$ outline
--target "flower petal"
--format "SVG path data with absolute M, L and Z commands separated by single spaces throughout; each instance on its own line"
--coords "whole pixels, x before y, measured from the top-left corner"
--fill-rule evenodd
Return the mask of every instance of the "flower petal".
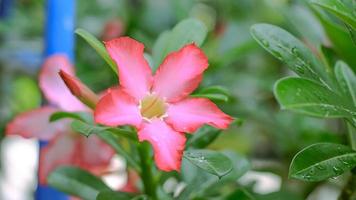
M 114 155 L 114 151 L 108 145 L 103 142 L 96 136 L 92 136 L 88 138 L 83 137 L 78 134 L 69 131 L 65 133 L 59 134 L 49 142 L 49 144 L 42 149 L 40 156 L 39 175 L 39 179 L 41 184 L 46 184 L 46 177 L 54 170 L 59 166 L 70 165 L 79 167 L 98 175 L 105 171 L 109 165 L 110 161 Z
M 56 135 L 57 133 L 65 131 L 69 129 L 69 120 L 61 120 L 54 122 L 50 123 L 49 121 L 50 115 L 59 110 L 48 106 L 46 107 L 42 107 L 35 110 L 30 111 L 20 114 L 14 118 L 11 122 L 7 124 L 6 131 L 6 135 L 19 135 L 25 138 L 37 138 L 41 140 L 46 140 L 50 139 Z
M 147 62 L 144 57 L 144 44 L 140 43 L 135 40 L 128 37 L 122 37 L 104 43 L 111 57 L 116 63 L 118 67 L 119 77 L 121 87 L 125 90 L 126 93 L 134 97 L 137 101 L 144 97 L 149 91 L 151 87 L 152 83 L 152 79 L 151 70 Z
M 176 131 L 193 133 L 200 127 L 204 124 L 208 124 L 217 128 L 226 129 L 232 121 L 233 119 L 229 116 L 222 112 L 214 103 L 207 99 L 203 98 L 189 98 L 182 101 L 175 103 L 169 105 L 167 112 L 168 117 L 165 119 L 167 123 L 171 125 Z
M 137 127 L 141 124 L 142 118 L 140 114 L 139 108 L 134 98 L 127 94 L 120 88 L 116 88 L 114 89 L 109 89 L 103 97 L 99 101 L 97 105 L 94 113 L 95 121 L 98 123 L 110 126 L 127 125 L 132 125 Z
M 193 91 L 197 88 L 202 79 L 202 74 L 208 66 L 208 61 L 202 50 L 198 48 L 195 44 L 191 44 L 185 46 L 181 49 L 168 55 L 160 66 L 155 76 L 154 75 L 153 91 L 161 96 L 166 98 L 168 102 L 174 102 L 179 100 L 189 95 Z
M 80 139 L 82 143 L 81 155 L 80 157 L 82 161 L 80 166 L 89 169 L 95 167 L 101 169 L 99 168 L 105 169 L 109 165 L 112 158 L 115 153 L 115 151 L 108 145 L 95 135 L 89 137 L 88 138 L 82 137 Z
M 163 121 L 158 119 L 155 119 L 149 123 L 145 123 L 141 129 L 138 133 L 139 139 L 141 141 L 147 140 L 152 144 L 154 151 L 154 156 L 156 164 L 158 168 L 164 171 L 171 171 L 173 170 L 180 171 L 183 150 L 185 145 L 186 139 L 183 133 L 177 132 L 175 131 L 168 125 Z
M 59 134 L 50 141 L 47 146 L 43 147 L 41 150 L 39 164 L 39 180 L 40 184 L 46 184 L 46 179 L 51 172 L 60 166 L 67 165 L 74 165 L 76 160 L 80 158 L 80 154 L 76 154 L 78 146 L 78 140 L 73 139 L 73 137 L 66 133 Z
M 71 75 L 74 76 L 74 69 L 67 57 L 64 55 L 59 54 L 48 57 L 43 64 L 42 68 L 39 75 L 39 85 L 48 101 L 53 104 L 58 106 L 62 109 L 66 111 L 86 111 L 87 109 L 85 105 L 83 104 L 73 96 L 63 81 L 60 77 L 58 73 L 61 69 L 62 70 Z

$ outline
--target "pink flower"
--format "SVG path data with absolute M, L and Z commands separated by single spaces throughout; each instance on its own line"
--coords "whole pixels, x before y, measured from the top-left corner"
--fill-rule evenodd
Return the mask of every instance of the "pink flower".
M 46 184 L 46 178 L 50 172 L 59 166 L 64 165 L 75 165 L 91 171 L 95 173 L 107 167 L 114 153 L 112 149 L 103 142 L 96 136 L 91 136 L 88 138 L 83 137 L 78 134 L 73 132 L 70 127 L 70 120 L 61 120 L 56 122 L 50 123 L 49 118 L 54 112 L 61 111 L 89 111 L 88 108 L 73 96 L 59 76 L 58 73 L 60 69 L 70 75 L 74 75 L 74 69 L 66 57 L 62 55 L 54 55 L 47 59 L 44 63 L 39 76 L 39 84 L 44 95 L 50 104 L 34 110 L 20 114 L 6 126 L 6 135 L 19 135 L 28 138 L 37 138 L 41 140 L 49 140 L 49 144 L 42 149 L 39 167 L 39 180 L 41 184 Z
M 231 117 L 225 114 L 213 103 L 209 100 L 204 98 L 192 98 L 187 96 L 197 88 L 202 79 L 203 73 L 208 66 L 207 58 L 201 50 L 193 44 L 186 45 L 178 51 L 172 53 L 168 55 L 160 66 L 156 74 L 153 77 L 150 68 L 144 57 L 144 45 L 128 37 L 122 37 L 105 43 L 107 49 L 111 57 L 116 63 L 118 67 L 120 83 L 120 87 L 115 89 L 110 89 L 107 94 L 100 99 L 96 107 L 94 115 L 96 122 L 109 126 L 132 125 L 138 129 L 138 136 L 140 141 L 147 140 L 153 145 L 155 161 L 159 169 L 166 171 L 176 170 L 179 171 L 183 152 L 186 140 L 184 132 L 193 133 L 204 124 L 208 124 L 217 128 L 226 129 L 232 121 Z

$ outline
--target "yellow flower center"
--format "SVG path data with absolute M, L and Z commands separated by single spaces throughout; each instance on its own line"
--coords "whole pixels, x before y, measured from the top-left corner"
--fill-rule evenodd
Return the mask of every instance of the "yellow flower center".
M 140 101 L 140 110 L 142 117 L 147 118 L 145 119 L 159 118 L 164 116 L 166 112 L 166 106 L 167 108 L 165 101 L 161 98 L 154 94 L 149 94 Z

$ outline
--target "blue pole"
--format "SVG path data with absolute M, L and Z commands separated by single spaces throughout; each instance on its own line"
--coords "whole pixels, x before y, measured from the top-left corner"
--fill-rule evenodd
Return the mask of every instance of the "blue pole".
M 13 3 L 13 1 L 11 0 L 0 0 L 0 20 L 3 19 L 4 19 L 10 15 L 11 10 Z
M 73 61 L 74 57 L 74 32 L 75 10 L 75 0 L 47 0 L 46 10 L 45 39 L 45 49 L 44 54 L 45 58 L 54 54 L 60 53 L 65 54 Z M 50 187 L 46 185 L 41 185 L 39 184 L 36 191 L 35 198 L 37 200 L 69 200 L 69 196 Z M 40 141 L 40 154 L 42 148 L 47 145 L 47 141 Z

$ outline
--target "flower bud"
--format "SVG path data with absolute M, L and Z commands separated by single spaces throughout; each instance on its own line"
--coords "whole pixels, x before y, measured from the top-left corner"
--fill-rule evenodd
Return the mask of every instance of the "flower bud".
M 89 107 L 93 109 L 94 109 L 99 99 L 98 95 L 97 95 L 77 78 L 70 75 L 64 71 L 62 70 L 60 70 L 59 74 L 62 79 L 72 94 L 76 97 L 83 103 Z

